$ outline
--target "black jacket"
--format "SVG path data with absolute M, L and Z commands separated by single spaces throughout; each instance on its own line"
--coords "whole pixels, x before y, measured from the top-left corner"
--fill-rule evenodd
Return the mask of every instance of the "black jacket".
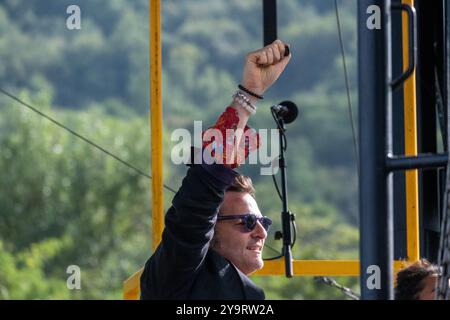
M 181 187 L 172 201 L 172 206 L 167 212 L 165 218 L 165 228 L 163 232 L 161 243 L 147 262 L 140 280 L 141 284 L 141 299 L 249 299 L 253 300 L 264 299 L 264 292 L 253 284 L 251 280 L 226 259 L 213 250 L 209 249 L 209 243 L 213 236 L 213 231 L 219 207 L 222 201 L 226 187 L 231 183 L 236 173 L 227 167 L 219 165 L 196 165 L 189 169 Z

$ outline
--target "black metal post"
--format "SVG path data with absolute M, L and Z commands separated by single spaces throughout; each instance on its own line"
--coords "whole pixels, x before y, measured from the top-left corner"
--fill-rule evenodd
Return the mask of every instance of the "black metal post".
M 444 106 L 442 99 L 442 79 L 444 59 L 444 22 L 443 1 L 432 2 L 424 0 L 416 0 L 415 4 L 418 24 L 418 54 L 417 77 L 421 80 L 417 82 L 417 100 L 418 150 L 422 153 L 438 153 L 438 139 L 437 122 L 440 126 L 443 141 L 445 141 L 446 133 L 442 111 Z M 419 171 L 419 186 L 420 238 L 420 256 L 425 258 L 436 263 L 439 244 L 440 222 L 439 218 L 440 214 L 439 208 L 440 194 L 439 170 Z M 446 167 L 446 163 L 441 167 Z
M 277 0 L 263 0 L 263 26 L 264 46 L 268 45 L 277 39 Z
M 391 156 L 386 159 L 386 164 L 387 170 L 394 171 L 400 170 L 421 169 L 431 169 L 442 168 L 446 167 L 448 159 L 448 154 L 424 154 L 417 156 L 399 156 L 393 157 Z
M 401 260 L 407 258 L 407 241 L 406 208 L 406 180 L 404 171 L 393 172 L 394 186 L 394 260 Z M 404 112 L 404 103 L 403 90 L 394 90 L 392 100 L 393 112 L 392 116 L 393 124 L 393 150 L 395 155 L 405 155 Z M 403 12 L 399 10 L 394 10 L 391 15 L 392 37 L 392 75 L 396 78 L 403 73 L 403 61 L 402 18 Z M 398 6 L 402 4 L 402 0 L 391 0 L 391 6 L 396 5 Z
M 442 275 L 440 276 L 437 291 L 438 299 L 449 300 L 450 298 L 450 290 L 449 285 L 450 279 L 449 275 L 450 271 L 450 253 L 448 249 L 448 245 L 450 241 L 450 224 L 448 220 L 448 210 L 450 210 L 450 184 L 450 171 L 449 166 L 447 166 L 446 175 L 446 185 L 444 195 L 444 200 L 442 206 L 441 228 L 440 241 L 440 247 L 438 255 L 438 263 L 441 268 Z M 443 74 L 444 90 L 444 96 L 445 106 L 444 110 L 445 114 L 446 134 L 447 141 L 445 141 L 448 150 L 450 151 L 450 111 L 449 113 L 450 93 L 450 4 L 445 0 L 443 9 L 444 15 L 444 26 L 445 30 L 444 35 L 444 53 L 444 70 Z
M 392 153 L 391 106 L 391 58 L 390 41 L 391 37 L 390 10 L 391 0 L 359 0 L 358 5 L 358 30 L 359 122 L 359 142 L 361 171 L 359 176 L 360 246 L 360 265 L 361 295 L 362 299 L 384 300 L 393 298 L 393 260 L 392 175 L 385 167 L 386 155 Z M 371 16 L 376 19 L 381 19 L 381 28 L 369 28 L 368 20 Z M 373 10 L 371 14 L 367 12 L 370 6 Z M 377 16 L 377 9 L 381 10 Z

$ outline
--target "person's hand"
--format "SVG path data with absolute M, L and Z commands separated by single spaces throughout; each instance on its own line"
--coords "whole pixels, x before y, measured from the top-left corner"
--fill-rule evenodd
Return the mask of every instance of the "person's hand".
M 260 95 L 261 95 L 276 81 L 287 65 L 291 58 L 291 53 L 287 56 L 285 56 L 285 48 L 286 44 L 280 40 L 276 40 L 271 44 L 259 50 L 249 53 L 246 57 L 242 80 L 241 84 L 248 89 Z

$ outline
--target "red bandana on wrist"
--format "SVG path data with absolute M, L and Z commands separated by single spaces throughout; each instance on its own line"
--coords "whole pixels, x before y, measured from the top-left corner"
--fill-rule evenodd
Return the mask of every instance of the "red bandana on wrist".
M 230 136 L 230 129 L 234 133 L 237 128 L 240 119 L 239 118 L 237 110 L 231 107 L 227 107 L 214 125 L 202 133 L 203 149 L 209 148 L 211 156 L 223 164 L 232 168 L 235 168 L 242 164 L 248 156 L 250 152 L 257 150 L 260 145 L 260 139 L 258 133 L 247 125 L 245 126 L 244 131 L 245 135 L 241 140 L 238 148 L 236 148 L 236 138 L 233 133 Z M 223 139 L 215 139 L 218 138 L 209 129 L 217 129 L 221 134 Z M 228 159 L 232 156 L 227 154 L 227 152 L 231 152 L 235 151 L 233 159 Z M 229 133 L 227 138 L 227 129 Z

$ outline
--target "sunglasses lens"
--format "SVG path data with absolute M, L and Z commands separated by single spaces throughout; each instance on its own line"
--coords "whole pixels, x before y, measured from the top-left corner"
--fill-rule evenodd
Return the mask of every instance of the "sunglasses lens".
M 258 221 L 259 221 L 265 230 L 268 231 L 272 222 L 272 220 L 271 219 L 267 217 L 263 217 L 257 218 L 256 215 L 252 214 L 246 215 L 244 219 L 246 228 L 249 231 L 251 231 L 255 229 L 257 222 Z
M 255 228 L 257 219 L 256 215 L 250 214 L 246 216 L 246 228 L 250 231 L 251 231 Z
M 267 217 L 262 217 L 261 222 L 261 223 L 266 231 L 268 231 L 272 223 L 271 219 Z

